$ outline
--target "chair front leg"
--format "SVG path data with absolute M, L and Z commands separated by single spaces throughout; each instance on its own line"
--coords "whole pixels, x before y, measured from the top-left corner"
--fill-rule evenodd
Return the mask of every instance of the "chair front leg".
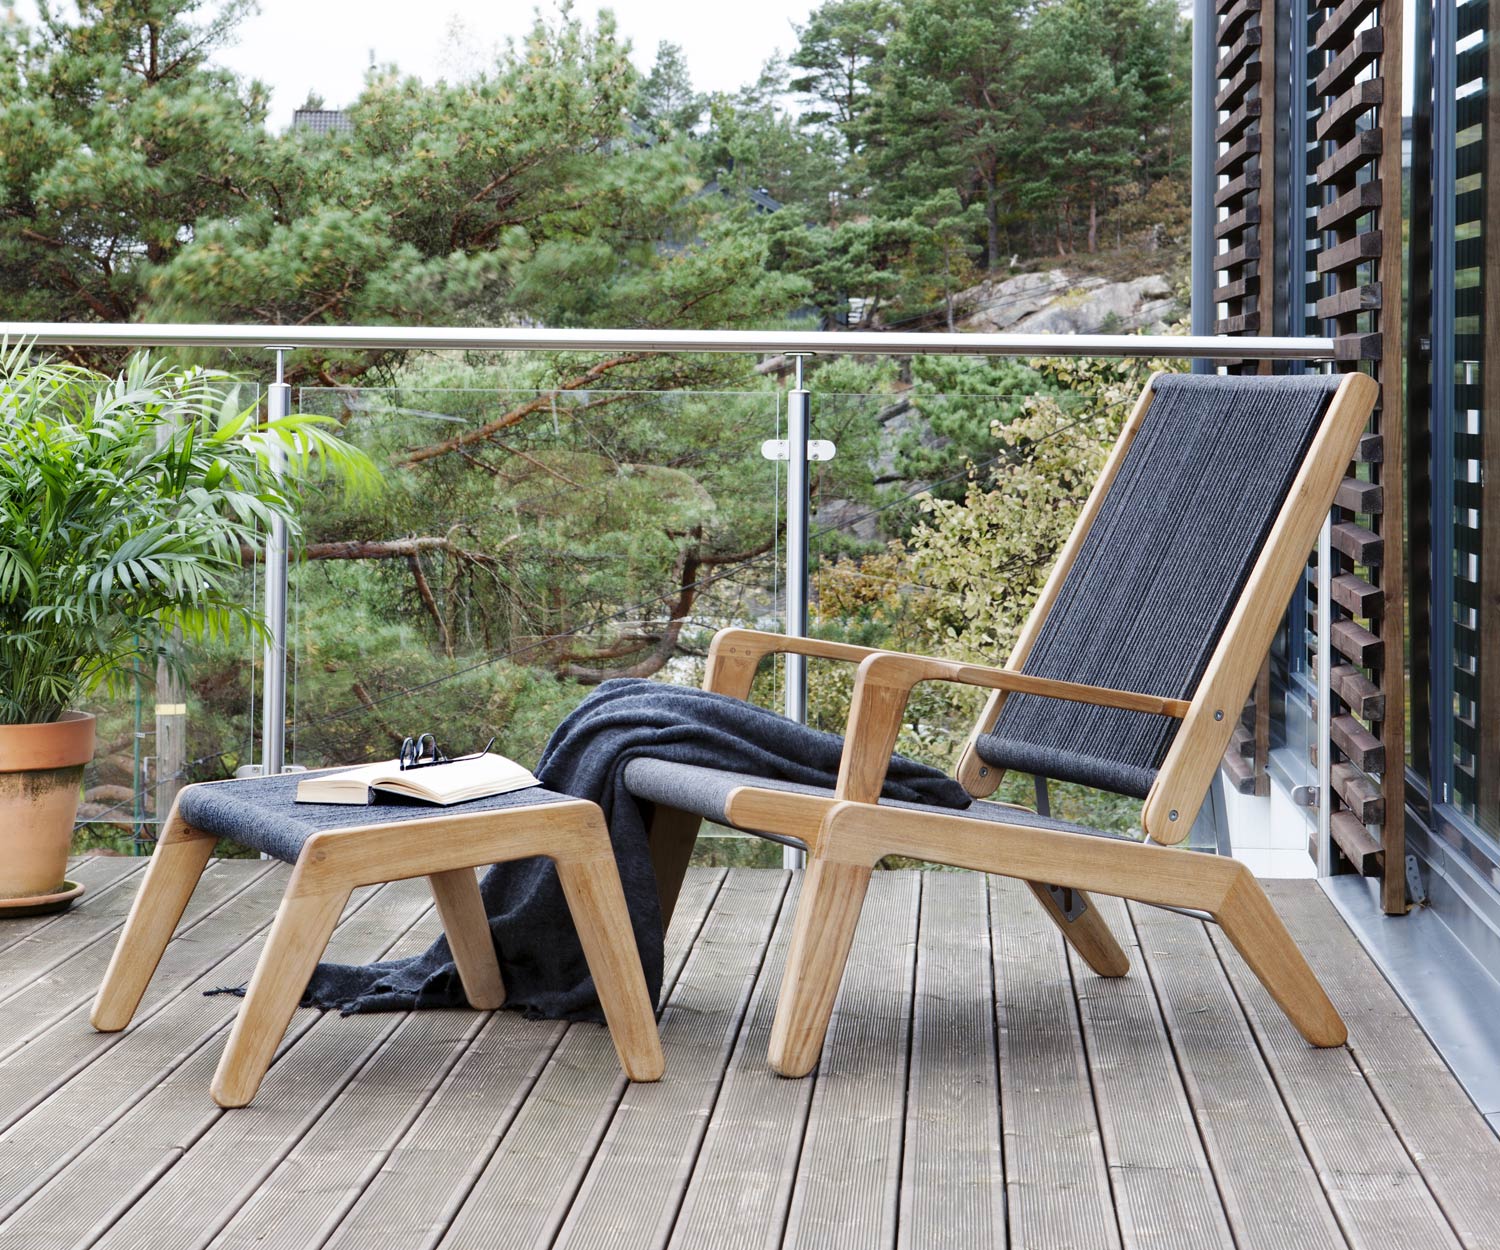
M 116 1032 L 128 1026 L 215 846 L 216 839 L 187 827 L 173 806 L 135 898 L 92 1009 L 91 1024 L 97 1031 Z
M 1243 870 L 1213 913 L 1223 931 L 1260 982 L 1305 1039 L 1316 1047 L 1342 1046 L 1347 1040 L 1347 1027 L 1259 883 L 1247 868 Z
M 351 893 L 352 886 L 323 884 L 311 889 L 304 887 L 300 864 L 280 905 L 210 1088 L 213 1098 L 223 1108 L 247 1105 L 254 1097 Z
M 818 1061 L 872 873 L 872 864 L 843 862 L 815 853 L 807 863 L 770 1040 L 769 1064 L 780 1075 L 793 1078 L 807 1075 Z

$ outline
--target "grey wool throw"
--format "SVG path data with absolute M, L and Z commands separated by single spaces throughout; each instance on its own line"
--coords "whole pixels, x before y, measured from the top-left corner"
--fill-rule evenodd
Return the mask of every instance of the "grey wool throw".
M 658 1005 L 663 971 L 663 937 L 658 895 L 647 844 L 648 807 L 626 790 L 625 766 L 641 757 L 826 787 L 835 783 L 842 747 L 841 737 L 810 728 L 743 701 L 699 690 L 636 679 L 617 679 L 601 684 L 556 728 L 535 770 L 546 789 L 596 802 L 604 812 L 653 1005 Z M 481 889 L 507 990 L 507 1006 L 537 1018 L 602 1019 L 593 985 L 552 861 L 535 857 L 494 865 L 482 879 Z M 320 963 L 309 985 L 304 1004 L 353 1013 L 466 1004 L 447 941 L 441 938 L 419 956 L 358 966 Z M 971 800 L 959 784 L 933 768 L 896 756 L 883 791 L 887 798 L 962 808 Z

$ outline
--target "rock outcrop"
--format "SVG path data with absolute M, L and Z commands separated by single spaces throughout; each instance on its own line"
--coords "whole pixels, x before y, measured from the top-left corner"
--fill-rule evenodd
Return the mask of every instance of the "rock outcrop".
M 961 329 L 978 332 L 1065 333 L 1126 333 L 1141 329 L 1162 331 L 1179 310 L 1168 277 L 1158 274 L 1120 282 L 1053 269 L 1043 272 L 1019 274 L 1002 280 L 989 280 L 960 294 L 956 303 L 967 312 L 958 323 Z

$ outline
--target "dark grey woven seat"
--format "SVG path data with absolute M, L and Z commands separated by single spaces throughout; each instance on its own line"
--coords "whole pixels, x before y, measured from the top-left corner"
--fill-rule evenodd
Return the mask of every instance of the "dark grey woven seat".
M 1027 675 L 1178 699 L 1192 698 L 1340 381 L 1339 376 L 1247 377 L 1169 375 L 1155 381 L 1153 403 L 1022 667 Z M 1145 798 L 1179 726 L 1172 718 L 1027 695 L 1008 697 L 992 732 L 978 736 L 974 748 L 981 759 L 994 766 Z
M 733 825 L 728 813 L 728 797 L 739 786 L 803 794 L 832 799 L 833 789 L 788 781 L 639 757 L 628 764 L 624 775 L 627 788 L 636 797 L 723 824 Z M 1126 836 L 1040 815 L 1030 811 L 978 799 L 963 809 L 883 798 L 880 805 L 925 813 L 955 815 L 995 822 L 1109 838 L 1122 838 Z M 804 844 L 798 839 L 761 830 L 745 829 L 771 840 L 800 847 Z
M 372 805 L 297 804 L 295 798 L 297 783 L 308 774 L 286 774 L 279 776 L 189 787 L 181 793 L 179 813 L 191 827 L 290 863 L 295 863 L 307 839 L 316 833 L 338 829 L 404 822 L 447 814 L 510 810 L 572 800 L 567 796 L 538 787 L 515 791 L 446 808 L 425 803 L 382 802 Z

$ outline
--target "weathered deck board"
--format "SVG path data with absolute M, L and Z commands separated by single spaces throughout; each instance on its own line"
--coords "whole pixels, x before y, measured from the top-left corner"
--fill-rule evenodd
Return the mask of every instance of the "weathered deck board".
M 1440 1250 L 1460 1245 L 1347 1048 L 1321 1049 L 1308 1046 L 1250 973 L 1221 932 L 1210 933 L 1243 1005 L 1290 1113 L 1346 1237 L 1356 1250 Z M 1329 906 L 1331 925 L 1343 924 Z M 1359 988 L 1361 996 L 1374 987 L 1368 982 Z
M 67 1168 L 0 1227 L 0 1240 L 13 1239 L 13 1244 L 49 1248 L 88 1244 L 162 1247 L 195 1245 L 231 1216 L 246 1196 L 253 1179 L 238 1169 L 260 1150 L 285 1149 L 298 1137 L 309 1107 L 323 1104 L 369 1046 L 363 1034 L 373 1027 L 391 1028 L 398 1017 L 353 1017 L 349 1022 L 304 1011 L 296 1019 L 250 1116 L 227 1116 L 211 1100 L 208 1087 L 222 1047 L 217 1039 L 198 1047 L 191 1059 L 162 1080 L 144 1055 L 136 1075 L 151 1091 L 76 1158 Z M 421 881 L 369 891 L 336 932 L 330 948 L 332 958 L 367 959 L 380 956 L 429 905 Z M 306 1031 L 323 1022 L 357 1026 L 338 1032 L 342 1045 L 298 1083 L 284 1062 Z M 231 1013 L 217 1008 L 222 998 L 203 999 L 200 985 L 182 981 L 177 988 L 184 998 L 195 997 L 226 1026 Z M 271 884 L 284 884 L 284 871 L 277 870 Z M 132 1025 L 144 1036 L 150 1025 Z
M 996 1023 L 1000 1056 L 1003 1142 L 1011 1246 L 1016 1250 L 1048 1250 L 1066 1245 L 1081 1250 L 1117 1250 L 1121 1243 L 1064 941 L 1021 882 L 993 877 L 989 882 Z
M 1124 905 L 1117 898 L 1094 899 L 1131 961 L 1131 972 L 1123 978 L 1100 978 L 1070 953 L 1103 1140 L 1113 1182 L 1123 1241 L 1128 1250 L 1179 1247 L 1183 1250 L 1235 1249 L 1152 986 L 1145 970 Z
M 1472 1103 L 1384 978 L 1370 973 L 1370 964 L 1354 936 L 1324 893 L 1285 888 L 1285 883 L 1267 883 L 1270 895 L 1350 1026 L 1353 1056 L 1447 1219 L 1466 1246 L 1500 1247 L 1500 1149 L 1493 1134 L 1475 1117 Z
M 451 1074 L 354 1204 L 328 1243 L 328 1250 L 343 1246 L 359 1250 L 393 1236 L 402 1247 L 430 1247 L 444 1234 L 570 1027 L 561 1023 L 527 1021 L 511 1013 L 497 1012 L 465 1052 Z M 722 881 L 722 873 L 693 874 L 684 887 L 667 940 L 662 996 L 669 996 Z
M 1229 987 L 1202 922 L 1149 907 L 1132 905 L 1130 909 L 1146 967 L 1155 983 L 1202 1136 L 1240 1250 L 1322 1250 L 1345 1242 L 1247 1023 L 1236 1008 Z
M 872 880 L 823 1052 L 808 1121 L 784 1242 L 786 1246 L 854 1250 L 893 1244 L 896 1235 L 921 875 L 877 873 Z
M 780 1079 L 765 1062 L 801 877 L 794 876 L 783 899 L 781 913 L 696 1164 L 669 1244 L 677 1250 L 775 1250 L 780 1246 L 816 1075 L 800 1082 Z
M 665 1244 L 722 1083 L 725 1068 L 744 1019 L 788 882 L 785 875 L 731 873 L 715 911 L 728 922 L 720 932 L 706 929 L 661 1018 L 662 1047 L 672 1053 L 673 1079 L 628 1087 L 554 1245 L 609 1250 L 626 1244 L 644 1250 Z
M 1084 1248 L 1235 1246 L 1237 1250 L 1498 1247 L 1500 1145 L 1312 881 L 1271 891 L 1351 1024 L 1351 1048 L 1318 1052 L 1301 1041 L 1215 930 L 1180 916 L 1099 900 L 1135 964 L 1128 978 L 1106 982 L 1077 964 L 1023 886 L 964 874 L 876 874 L 820 1071 L 802 1082 L 778 1079 L 764 1059 L 798 881 L 780 872 L 691 873 L 669 941 L 663 1028 L 668 1075 L 658 1086 L 628 1086 L 603 1029 L 463 1011 L 348 1018 L 300 1012 L 254 1105 L 226 1113 L 207 1091 L 237 999 L 200 992 L 248 976 L 286 878 L 286 869 L 243 860 L 214 866 L 133 1027 L 108 1038 L 87 1028 L 88 1003 L 139 875 L 114 862 L 99 868 L 86 906 L 23 930 L 0 921 L 0 983 L 13 987 L 0 1010 L 0 1246 L 42 1250 L 198 1250 L 211 1246 L 382 1250 L 555 1245 L 767 1250 L 798 1246 Z M 422 881 L 358 893 L 334 937 L 333 957 L 355 959 L 420 948 L 437 930 Z M 44 965 L 34 983 L 6 971 Z
M 1001 1153 L 988 903 L 985 878 L 976 874 L 937 872 L 924 875 L 917 955 L 916 990 L 897 1245 L 902 1250 L 1000 1250 L 1006 1245 L 1005 1190 Z
M 31 938 L 50 926 L 59 926 L 44 938 L 51 953 L 56 954 L 59 948 L 52 940 L 59 936 L 76 948 L 84 934 L 84 927 L 76 922 L 84 913 L 96 919 L 104 908 L 101 904 L 108 895 L 135 873 L 143 870 L 146 860 L 134 857 L 95 856 L 69 862 L 68 878 L 86 886 L 86 892 L 70 909 L 75 915 L 64 924 L 65 913 L 6 920 L 0 932 L 0 963 L 8 977 L 12 970 L 11 959 L 16 944 Z M 133 895 L 131 891 L 126 893 L 126 906 Z

